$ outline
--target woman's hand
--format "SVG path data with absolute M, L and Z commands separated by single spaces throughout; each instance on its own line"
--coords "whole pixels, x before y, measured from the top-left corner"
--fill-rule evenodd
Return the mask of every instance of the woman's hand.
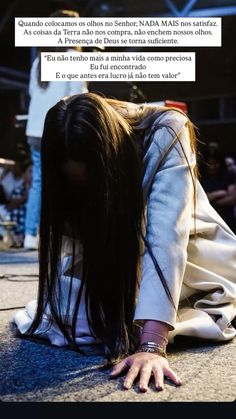
M 133 384 L 135 379 L 139 376 L 139 387 L 140 391 L 145 392 L 147 391 L 149 382 L 152 374 L 153 375 L 156 389 L 159 391 L 163 390 L 164 386 L 164 377 L 166 377 L 172 381 L 177 386 L 181 385 L 181 381 L 174 372 L 169 366 L 167 359 L 159 355 L 145 352 L 140 352 L 132 355 L 124 359 L 115 366 L 110 374 L 110 378 L 115 378 L 123 372 L 128 370 L 127 374 L 125 378 L 123 386 L 127 390 L 131 388 Z

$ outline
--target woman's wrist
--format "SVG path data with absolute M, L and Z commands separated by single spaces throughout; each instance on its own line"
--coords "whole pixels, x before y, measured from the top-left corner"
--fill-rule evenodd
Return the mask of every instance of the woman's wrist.
M 140 339 L 140 343 L 141 345 L 146 342 L 153 342 L 158 345 L 164 348 L 165 349 L 168 343 L 168 337 L 169 329 L 170 329 L 169 325 L 163 322 L 151 320 L 146 320 L 144 323 L 141 333 Z
M 144 352 L 154 354 L 156 354 L 165 358 L 167 358 L 166 348 L 153 342 L 143 342 L 136 351 L 136 353 Z

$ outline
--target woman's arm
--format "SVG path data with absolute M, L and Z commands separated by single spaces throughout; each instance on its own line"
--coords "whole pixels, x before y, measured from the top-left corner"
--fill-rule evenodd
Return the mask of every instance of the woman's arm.
M 147 202 L 147 215 L 146 238 L 152 254 L 146 247 L 142 262 L 142 276 L 134 320 L 139 322 L 148 319 L 166 322 L 172 330 L 176 321 L 176 312 L 178 305 L 187 258 L 187 248 L 192 221 L 192 215 L 194 208 L 194 187 L 189 166 L 178 142 L 175 147 L 170 151 L 162 165 L 154 176 Z M 160 150 L 165 150 L 174 138 L 165 127 L 154 135 L 153 141 L 156 146 L 157 159 Z M 192 170 L 195 164 L 195 156 L 190 147 L 188 127 L 183 126 L 179 137 Z M 172 297 L 174 305 L 172 304 L 162 283 L 159 274 L 156 270 L 152 256 L 156 259 Z M 152 161 L 152 155 L 149 160 Z
M 173 134 L 167 128 L 163 128 L 154 134 L 151 153 L 146 161 L 146 170 L 144 178 L 144 191 L 147 184 L 150 190 L 147 202 L 147 224 L 146 239 L 157 262 L 165 278 L 175 306 L 171 302 L 163 286 L 148 249 L 145 250 L 142 263 L 142 276 L 135 316 L 135 321 L 142 322 L 143 326 L 140 341 L 141 349 L 145 342 L 153 342 L 165 351 L 167 344 L 169 330 L 174 328 L 182 283 L 187 259 L 187 247 L 189 239 L 193 206 L 193 182 L 187 162 L 180 145 L 178 143 L 170 151 L 156 173 L 152 169 L 157 166 L 163 153 L 168 149 L 173 141 Z M 131 387 L 136 377 L 140 375 L 139 388 L 146 392 L 152 372 L 157 390 L 163 389 L 164 375 L 172 380 L 174 384 L 181 385 L 180 380 L 171 368 L 162 351 L 155 353 L 139 352 L 120 362 L 112 371 L 112 377 L 128 369 L 124 384 L 127 389 Z M 195 156 L 190 147 L 189 134 L 188 129 L 183 122 L 182 129 L 177 131 L 181 142 L 183 146 L 191 168 L 195 166 Z
M 154 342 L 158 345 L 162 346 L 164 350 L 165 350 L 168 343 L 168 333 L 170 329 L 169 325 L 165 323 L 159 321 L 153 320 L 145 320 L 144 323 L 141 333 L 140 338 L 140 343 L 142 344 L 146 342 Z

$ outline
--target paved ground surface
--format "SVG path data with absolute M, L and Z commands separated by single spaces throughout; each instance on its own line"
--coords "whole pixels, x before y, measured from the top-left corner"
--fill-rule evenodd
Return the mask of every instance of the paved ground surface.
M 109 371 L 101 371 L 100 367 L 104 361 L 102 354 L 92 352 L 91 348 L 88 348 L 87 356 L 82 356 L 71 350 L 56 347 L 36 341 L 23 339 L 16 335 L 15 330 L 10 321 L 16 309 L 4 311 L 0 311 L 0 332 L 1 336 L 0 355 L 0 400 L 8 402 L 36 402 L 138 402 L 231 402 L 235 400 L 236 390 L 236 339 L 226 344 L 207 344 L 202 341 L 180 339 L 170 347 L 169 361 L 172 367 L 182 379 L 183 385 L 178 389 L 166 382 L 164 391 L 157 393 L 152 384 L 147 393 L 140 393 L 137 386 L 128 391 L 122 389 L 123 378 L 109 381 Z M 36 297 L 37 287 L 37 278 L 29 275 L 38 275 L 37 252 L 12 251 L 0 251 L 0 308 L 19 307 Z M 3 277 L 7 273 L 9 277 Z

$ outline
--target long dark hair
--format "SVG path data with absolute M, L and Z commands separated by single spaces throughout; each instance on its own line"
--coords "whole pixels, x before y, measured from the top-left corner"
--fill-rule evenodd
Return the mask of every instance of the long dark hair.
M 169 110 L 133 105 L 135 112 L 127 112 L 129 103 L 104 98 L 92 92 L 69 97 L 59 102 L 49 110 L 46 117 L 42 143 L 42 195 L 40 233 L 38 306 L 36 316 L 28 334 L 33 333 L 40 324 L 46 305 L 50 306 L 51 320 L 55 322 L 71 345 L 75 345 L 76 323 L 81 296 L 84 288 L 88 321 L 92 334 L 104 343 L 109 359 L 120 357 L 132 352 L 137 344 L 137 332 L 133 319 L 140 277 L 140 263 L 144 245 L 148 246 L 144 237 L 144 203 L 142 187 L 143 170 L 142 166 L 144 133 L 161 113 Z M 75 240 L 79 237 L 83 247 L 83 270 L 81 278 L 81 286 L 75 303 L 71 328 L 67 327 L 60 305 L 60 287 L 62 236 L 65 232 L 65 221 L 70 227 L 74 250 Z M 69 194 L 68 184 L 61 168 L 69 160 L 86 163 L 88 177 L 85 187 L 77 190 L 79 199 L 74 199 L 76 192 Z M 164 277 L 157 264 L 156 269 L 170 300 L 174 304 Z M 73 279 L 72 268 L 70 294 Z

